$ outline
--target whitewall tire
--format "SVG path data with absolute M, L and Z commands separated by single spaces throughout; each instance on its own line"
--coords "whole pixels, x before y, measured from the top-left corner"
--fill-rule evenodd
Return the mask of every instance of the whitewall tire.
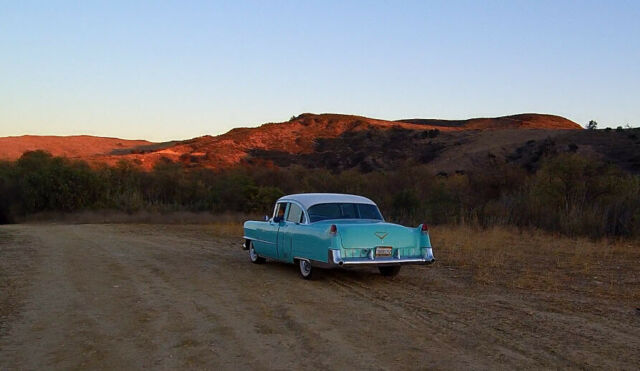
M 313 272 L 313 268 L 310 262 L 306 260 L 299 260 L 298 262 L 300 274 L 303 279 L 311 279 L 312 277 Z
M 255 264 L 260 264 L 265 262 L 265 258 L 259 256 L 255 250 L 254 246 L 252 241 L 249 241 L 249 257 L 251 262 Z

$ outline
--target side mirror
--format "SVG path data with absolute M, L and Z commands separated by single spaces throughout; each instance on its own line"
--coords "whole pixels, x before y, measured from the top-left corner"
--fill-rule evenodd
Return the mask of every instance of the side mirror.
M 266 214 L 264 217 L 264 221 L 269 221 L 269 218 Z

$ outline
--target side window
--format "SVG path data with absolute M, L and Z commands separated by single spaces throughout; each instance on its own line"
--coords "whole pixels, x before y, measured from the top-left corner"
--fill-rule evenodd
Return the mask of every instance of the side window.
M 286 220 L 290 222 L 294 222 L 298 223 L 303 221 L 303 212 L 301 208 L 297 205 L 291 202 L 288 215 Z
M 287 203 L 283 202 L 281 203 L 277 203 L 274 210 L 273 218 L 277 217 L 275 216 L 280 216 L 283 220 L 285 214 Z

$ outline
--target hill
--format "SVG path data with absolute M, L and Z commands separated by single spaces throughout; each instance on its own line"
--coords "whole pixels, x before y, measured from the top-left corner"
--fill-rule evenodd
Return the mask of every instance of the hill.
M 437 127 L 441 130 L 488 130 L 511 129 L 550 129 L 554 130 L 577 129 L 582 129 L 582 127 L 576 123 L 563 117 L 545 114 L 528 113 L 494 118 L 477 118 L 465 120 L 416 119 L 412 119 L 398 120 L 398 122 L 423 125 L 431 127 Z
M 448 175 L 458 173 L 489 171 L 500 164 L 511 163 L 516 164 L 530 171 L 535 171 L 545 156 L 563 153 L 577 153 L 589 158 L 599 159 L 607 163 L 612 163 L 629 172 L 640 173 L 640 129 L 616 130 L 562 130 L 540 129 L 472 130 L 441 132 L 433 130 L 416 131 L 397 128 L 389 130 L 370 130 L 358 132 L 347 132 L 338 137 L 317 139 L 313 152 L 294 154 L 283 151 L 253 149 L 245 161 L 252 165 L 263 164 L 280 167 L 298 165 L 307 168 L 325 168 L 338 171 L 352 169 L 367 172 L 375 170 L 391 170 L 403 167 L 407 164 L 424 164 L 436 174 Z
M 14 160 L 20 157 L 24 152 L 36 150 L 44 150 L 55 156 L 62 156 L 72 158 L 87 159 L 97 155 L 104 155 L 118 149 L 124 149 L 138 146 L 149 145 L 152 143 L 145 140 L 128 140 L 84 135 L 72 136 L 45 136 L 23 135 L 25 136 L 5 137 L 0 137 L 0 159 L 7 160 Z
M 409 136 L 397 137 L 383 149 L 378 149 L 375 143 L 368 141 L 372 136 L 378 136 L 391 130 L 395 133 L 401 131 L 415 134 L 416 138 L 427 139 L 441 132 L 448 135 L 443 137 L 456 139 L 462 133 L 482 133 L 486 137 L 492 137 L 498 132 L 509 131 L 507 142 L 518 141 L 535 134 L 531 129 L 560 133 L 569 130 L 582 129 L 579 125 L 567 119 L 558 116 L 538 114 L 524 114 L 493 118 L 482 118 L 456 121 L 425 119 L 414 119 L 394 121 L 382 120 L 353 115 L 305 113 L 281 123 L 268 123 L 256 128 L 237 128 L 218 136 L 205 136 L 183 141 L 156 143 L 84 136 L 70 137 L 35 137 L 31 136 L 0 138 L 0 158 L 15 159 L 27 150 L 42 149 L 57 155 L 84 159 L 92 163 L 104 163 L 113 164 L 123 159 L 132 161 L 147 169 L 152 168 L 158 161 L 167 160 L 181 163 L 188 167 L 209 168 L 224 168 L 246 163 L 256 163 L 262 160 L 274 165 L 274 157 L 289 157 L 288 162 L 314 158 L 314 154 L 330 151 L 339 153 L 344 149 L 328 144 L 333 140 L 341 144 L 341 138 L 351 138 L 350 148 L 370 148 L 369 156 L 386 156 L 390 147 L 395 157 L 405 158 L 415 156 L 424 159 L 436 154 L 433 150 L 436 146 L 441 149 L 452 145 L 445 140 L 426 145 L 417 154 L 409 149 L 426 144 L 419 141 L 413 141 Z M 357 156 L 347 159 L 352 162 L 363 156 Z M 376 167 L 376 161 L 370 161 L 372 169 Z M 375 133 L 361 136 L 357 133 Z M 425 150 L 432 155 L 424 155 Z M 276 166 L 283 163 L 275 161 Z

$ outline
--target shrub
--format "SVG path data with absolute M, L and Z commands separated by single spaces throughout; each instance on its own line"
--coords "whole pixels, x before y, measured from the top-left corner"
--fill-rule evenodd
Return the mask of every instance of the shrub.
M 285 194 L 305 192 L 334 192 L 364 195 L 376 201 L 387 220 L 415 226 L 423 222 L 432 224 L 455 223 L 486 227 L 497 225 L 511 225 L 540 228 L 569 235 L 606 236 L 640 236 L 640 177 L 625 172 L 614 166 L 575 153 L 561 154 L 550 152 L 544 154 L 538 172 L 530 173 L 520 167 L 495 161 L 483 171 L 463 172 L 442 176 L 434 174 L 427 167 L 410 161 L 399 163 L 394 170 L 363 173 L 355 169 L 338 172 L 322 168 L 312 169 L 295 166 L 286 168 L 260 167 L 242 167 L 219 171 L 204 169 L 189 169 L 170 161 L 159 162 L 151 171 L 144 171 L 136 163 L 120 162 L 114 166 L 89 167 L 86 163 L 55 157 L 41 151 L 25 153 L 16 163 L 0 162 L 0 223 L 11 222 L 15 217 L 44 211 L 71 212 L 86 209 L 114 209 L 130 213 L 141 210 L 158 211 L 184 210 L 191 211 L 269 213 L 275 200 Z

